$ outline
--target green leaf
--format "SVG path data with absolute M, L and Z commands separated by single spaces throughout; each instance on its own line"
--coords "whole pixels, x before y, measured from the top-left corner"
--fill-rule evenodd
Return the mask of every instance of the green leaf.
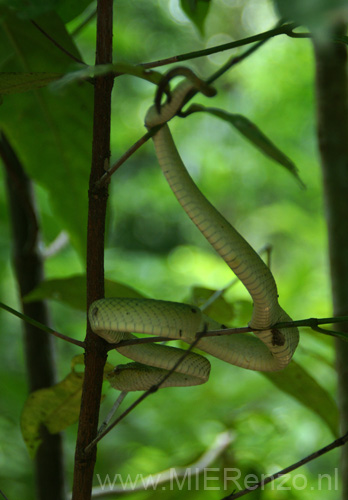
M 72 372 L 61 382 L 49 388 L 41 389 L 30 394 L 24 406 L 21 417 L 21 427 L 22 435 L 28 449 L 30 455 L 33 459 L 42 440 L 40 430 L 42 425 L 46 427 L 50 433 L 55 433 L 60 431 L 77 421 L 79 415 L 83 378 L 83 374 Z
M 36 88 L 28 92 L 5 96 L 0 117 L 0 127 L 9 138 L 15 149 L 19 151 L 21 160 L 28 175 L 48 191 L 52 209 L 58 224 L 69 232 L 71 241 L 81 256 L 85 258 L 87 200 L 88 180 L 91 161 L 92 118 L 93 90 L 92 85 L 86 83 L 81 85 L 75 84 L 54 93 L 51 88 Z M 0 71 L 8 73 L 66 73 L 76 64 L 47 38 L 29 21 L 19 19 L 1 6 L 0 11 L 1 22 L 0 37 Z M 80 57 L 75 45 L 58 16 L 51 13 L 36 19 L 37 23 L 66 50 L 75 57 Z
M 310 409 L 320 417 L 327 425 L 335 436 L 338 436 L 338 425 L 339 417 L 337 405 L 329 393 L 309 374 L 298 364 L 293 360 L 284 370 L 277 372 L 263 372 L 262 374 L 281 390 L 292 396 L 296 399 L 303 405 Z
M 211 0 L 180 0 L 181 7 L 187 16 L 194 24 L 202 35 L 204 34 L 204 25 L 206 17 L 209 11 Z
M 86 275 L 76 275 L 70 277 L 58 279 L 54 279 L 43 281 L 40 285 L 23 298 L 25 302 L 30 302 L 47 299 L 55 300 L 64 303 L 77 310 L 86 311 Z M 132 288 L 123 284 L 109 280 L 105 280 L 105 288 L 106 296 L 111 297 L 141 298 L 143 295 Z
M 8 94 L 25 92 L 31 90 L 36 89 L 47 86 L 50 83 L 64 76 L 60 73 L 50 73 L 39 72 L 35 73 L 0 73 L 0 94 Z
M 77 421 L 79 416 L 83 381 L 83 372 L 76 372 L 74 368 L 78 365 L 84 365 L 84 355 L 78 355 L 73 358 L 71 364 L 72 370 L 63 381 L 51 387 L 38 390 L 30 394 L 23 407 L 20 424 L 23 437 L 30 455 L 33 459 L 42 441 L 41 434 L 41 427 L 45 426 L 48 431 L 52 434 L 60 432 Z M 104 378 L 106 381 L 106 374 L 114 369 L 110 363 L 106 363 L 104 370 Z
M 296 179 L 303 189 L 305 186 L 298 174 L 298 170 L 295 164 L 267 138 L 259 128 L 248 119 L 239 114 L 233 114 L 217 108 L 206 107 L 194 104 L 188 109 L 188 113 L 199 112 L 207 112 L 229 123 L 235 128 L 246 138 L 263 153 L 270 158 L 286 168 Z

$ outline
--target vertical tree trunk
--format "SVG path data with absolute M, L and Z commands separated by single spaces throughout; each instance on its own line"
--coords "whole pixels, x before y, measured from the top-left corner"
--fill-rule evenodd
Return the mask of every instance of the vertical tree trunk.
M 95 190 L 95 184 L 101 177 L 109 165 L 110 151 L 111 95 L 113 83 L 113 75 L 105 75 L 95 78 L 92 162 L 89 186 L 88 226 L 87 237 L 87 310 L 94 300 L 104 297 L 104 242 L 105 220 L 108 191 L 106 185 Z M 106 342 L 94 334 L 88 323 L 87 327 L 85 359 L 85 373 L 76 447 L 73 492 L 73 500 L 88 500 L 91 496 L 94 468 L 96 457 L 96 446 L 86 454 L 85 448 L 96 436 L 97 430 L 103 378 L 103 370 L 106 360 L 107 353 Z M 98 0 L 97 9 L 97 32 L 96 65 L 112 63 L 112 55 L 113 0 Z
M 348 314 L 348 109 L 347 92 L 348 88 L 347 73 L 347 51 L 345 45 L 331 42 L 324 44 L 315 41 L 316 81 L 318 120 L 318 137 L 323 178 L 326 212 L 328 229 L 329 251 L 334 315 L 342 316 Z M 342 432 L 346 432 L 348 428 L 348 343 L 337 340 L 337 364 L 339 396 Z M 343 488 L 342 499 L 348 499 L 348 446 L 342 448 L 342 470 Z M 348 324 L 336 324 L 335 328 L 348 333 Z M 340 35 L 345 33 L 345 29 L 339 28 Z
M 50 324 L 47 306 L 43 300 L 24 304 L 22 298 L 36 287 L 43 279 L 43 263 L 39 248 L 39 228 L 31 183 L 10 144 L 4 134 L 0 134 L 0 152 L 6 171 L 6 184 L 13 239 L 13 261 L 23 313 L 46 325 Z M 64 500 L 66 495 L 65 486 L 64 465 L 61 434 L 50 434 L 43 425 L 40 430 L 42 441 L 35 458 L 35 471 L 37 491 L 37 495 L 40 500 Z M 24 340 L 29 392 L 53 385 L 56 381 L 56 375 L 54 343 L 53 337 L 30 324 L 24 323 Z

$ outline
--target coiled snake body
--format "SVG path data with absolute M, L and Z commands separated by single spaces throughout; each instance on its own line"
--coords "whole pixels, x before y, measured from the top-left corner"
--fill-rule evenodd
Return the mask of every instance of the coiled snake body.
M 248 369 L 262 371 L 275 371 L 284 368 L 290 361 L 298 343 L 298 329 L 293 327 L 275 331 L 271 325 L 292 320 L 279 304 L 276 285 L 272 273 L 256 252 L 201 193 L 188 173 L 179 155 L 166 122 L 172 118 L 181 107 L 188 92 L 192 90 L 192 84 L 186 80 L 175 89 L 171 100 L 162 107 L 159 113 L 153 105 L 146 115 L 145 123 L 148 128 L 165 123 L 153 137 L 157 158 L 170 187 L 183 208 L 202 233 L 247 288 L 253 300 L 253 313 L 249 326 L 259 331 L 252 335 L 242 334 L 202 338 L 197 345 L 199 349 L 231 364 Z M 184 304 L 146 299 L 107 298 L 96 301 L 90 307 L 89 318 L 93 331 L 111 343 L 135 337 L 130 332 L 149 334 L 177 339 L 192 343 L 197 332 L 219 329 L 221 325 L 204 315 L 198 308 Z M 164 370 L 170 370 L 182 355 L 183 350 L 167 346 L 152 344 L 142 344 L 120 347 L 117 351 L 137 362 L 116 367 L 115 372 L 109 376 L 110 383 L 119 390 L 145 390 L 161 380 Z M 210 364 L 207 359 L 191 351 L 161 387 L 195 385 L 203 383 L 209 378 Z

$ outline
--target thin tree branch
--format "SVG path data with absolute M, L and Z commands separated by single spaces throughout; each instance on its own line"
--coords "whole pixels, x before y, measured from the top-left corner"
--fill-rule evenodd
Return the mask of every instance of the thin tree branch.
M 112 167 L 107 170 L 95 184 L 94 190 L 101 187 L 110 180 L 113 173 L 129 158 L 146 142 L 163 126 L 163 124 L 152 128 L 132 145 L 113 165 Z M 265 43 L 270 38 L 266 38 L 261 40 L 258 44 L 256 44 L 239 56 L 232 58 L 216 72 L 207 79 L 206 83 L 210 84 L 213 82 L 232 67 L 241 62 L 249 56 Z M 198 92 L 193 90 L 189 97 L 185 102 L 185 105 Z M 182 111 L 178 110 L 177 115 Z
M 9 500 L 7 496 L 6 496 L 2 490 L 0 490 L 0 493 L 2 497 L 6 500 Z
M 78 58 L 72 54 L 60 44 L 50 35 L 37 23 L 33 20 L 31 20 L 31 23 L 52 43 L 61 51 L 67 55 L 70 58 L 76 62 L 80 64 L 86 65 L 86 63 Z
M 273 329 L 279 329 L 293 327 L 310 327 L 311 329 L 320 333 L 332 336 L 338 336 L 347 341 L 348 341 L 348 334 L 320 328 L 317 325 L 324 324 L 330 324 L 348 322 L 348 316 L 343 317 L 323 318 L 309 318 L 304 320 L 300 320 L 278 323 L 269 327 Z M 178 340 L 167 337 L 153 336 L 155 337 L 139 337 L 134 339 L 124 340 L 117 343 L 111 344 L 108 345 L 108 350 L 110 350 L 131 345 L 135 345 L 160 342 L 172 342 Z M 255 333 L 263 331 L 249 327 L 239 327 L 237 328 L 227 328 L 219 330 L 211 330 L 204 332 L 200 332 L 197 334 L 200 338 L 221 336 L 248 333 Z
M 102 433 L 107 427 L 109 423 L 127 395 L 130 391 L 122 391 L 117 398 L 114 404 L 102 423 L 99 429 L 98 430 L 98 435 Z
M 283 469 L 276 473 L 271 475 L 265 479 L 260 481 L 252 486 L 236 493 L 233 493 L 223 498 L 222 500 L 235 500 L 253 491 L 262 487 L 280 477 L 323 455 L 336 448 L 342 446 L 346 444 L 348 440 L 348 433 L 345 434 L 328 445 L 315 452 L 293 464 L 290 466 Z
M 229 50 L 247 45 L 255 42 L 264 41 L 278 35 L 285 34 L 291 36 L 294 29 L 298 26 L 294 23 L 278 26 L 265 32 L 232 42 L 196 51 L 186 53 L 147 63 L 141 63 L 140 65 L 145 68 L 151 68 L 158 67 L 178 62 L 181 62 L 218 53 L 227 50 Z
M 252 54 L 266 43 L 271 38 L 269 37 L 263 38 L 252 46 L 239 56 L 231 57 L 223 66 L 207 79 L 207 83 L 210 84 L 217 80 L 221 76 L 232 68 L 232 67 L 241 62 Z M 278 28 L 273 28 L 276 30 Z
M 17 311 L 4 303 L 0 302 L 0 308 L 1 308 L 16 316 L 26 322 L 45 332 L 53 335 L 65 341 L 83 348 L 86 345 L 82 342 L 67 336 L 56 331 L 36 320 L 28 316 Z
M 270 327 L 271 328 L 279 329 L 293 327 L 309 327 L 315 330 L 319 324 L 328 324 L 341 323 L 348 322 L 348 316 L 341 316 L 343 317 L 319 318 L 310 318 L 302 320 L 298 320 L 285 322 L 280 322 Z M 261 331 L 248 327 L 243 327 L 241 328 L 228 328 L 221 330 L 208 331 L 202 335 L 205 337 L 209 337 L 241 333 L 256 332 Z M 348 336 L 339 332 L 335 332 L 327 330 L 321 329 L 320 333 L 324 333 L 330 335 L 339 335 L 348 340 Z

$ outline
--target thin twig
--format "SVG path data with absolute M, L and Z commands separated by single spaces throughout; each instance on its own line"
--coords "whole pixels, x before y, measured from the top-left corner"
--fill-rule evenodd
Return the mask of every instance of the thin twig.
M 128 391 L 122 391 L 117 398 L 111 409 L 102 423 L 98 430 L 98 435 L 102 433 L 107 427 L 110 421 L 116 412 L 128 393 Z
M 130 157 L 144 144 L 158 131 L 158 127 L 154 127 L 133 144 L 102 176 L 95 184 L 95 190 L 97 190 L 108 182 L 112 174 Z
M 200 50 L 182 54 L 151 62 L 139 64 L 145 68 L 152 68 L 193 59 L 236 48 L 256 42 L 266 40 L 275 36 L 285 34 L 290 36 L 297 25 L 293 23 L 278 26 L 268 31 L 239 40 Z
M 339 336 L 345 340 L 348 340 L 348 335 L 343 333 L 319 328 L 318 325 L 323 324 L 331 324 L 344 322 L 348 322 L 348 316 L 343 317 L 323 318 L 310 318 L 301 320 L 278 323 L 269 327 L 272 329 L 278 329 L 294 327 L 308 327 L 320 333 L 332 336 Z M 108 346 L 108 350 L 133 345 L 162 342 L 172 342 L 178 340 L 173 338 L 156 336 L 158 337 L 140 337 L 127 340 L 123 340 L 117 343 L 111 344 Z M 211 330 L 203 332 L 199 332 L 198 334 L 200 338 L 209 337 L 213 337 L 258 332 L 263 331 L 249 327 L 228 328 L 217 330 Z
M 60 44 L 52 37 L 39 25 L 33 20 L 31 20 L 31 23 L 49 40 L 61 51 L 67 55 L 70 58 L 76 62 L 85 65 L 87 64 L 72 54 Z
M 348 432 L 342 436 L 334 441 L 330 444 L 302 459 L 288 467 L 281 470 L 276 473 L 269 476 L 250 487 L 236 493 L 233 493 L 223 498 L 222 500 L 234 500 L 243 496 L 253 491 L 262 487 L 287 473 L 291 472 L 296 469 L 309 462 L 336 448 L 344 445 L 348 440 Z
M 16 316 L 26 322 L 31 324 L 45 332 L 53 335 L 61 339 L 78 346 L 84 348 L 85 343 L 72 338 L 60 333 L 41 323 L 28 316 L 21 313 L 1 302 L 0 303 L 0 308 L 5 310 Z
M 0 490 L 0 494 L 5 500 L 9 500 L 7 496 L 6 496 L 2 490 Z
M 232 68 L 232 67 L 241 62 L 248 57 L 266 43 L 270 38 L 271 37 L 264 38 L 259 41 L 253 45 L 243 53 L 239 56 L 232 57 L 218 70 L 212 75 L 208 78 L 207 83 L 210 84 L 217 80 L 221 76 Z M 274 30 L 278 30 L 277 26 Z
M 129 158 L 146 142 L 165 124 L 162 124 L 152 128 L 132 145 L 103 175 L 95 184 L 95 189 L 98 189 L 107 183 L 114 172 Z M 206 83 L 210 84 L 231 68 L 243 60 L 254 52 L 269 39 L 266 38 L 246 51 L 246 52 L 241 55 L 230 60 L 224 65 L 207 80 Z M 185 103 L 195 95 L 198 91 L 192 91 L 189 97 L 185 102 Z M 180 113 L 181 109 L 177 111 Z
M 96 437 L 85 449 L 85 453 L 87 453 L 108 433 L 121 421 L 135 408 L 145 399 L 151 394 L 157 391 L 164 383 L 175 371 L 177 368 L 184 360 L 201 339 L 202 335 L 197 334 L 196 339 L 191 343 L 189 347 L 178 360 L 173 366 L 163 377 L 157 384 L 155 384 L 147 390 L 126 409 L 107 429 Z
M 330 335 L 339 336 L 348 341 L 348 335 L 340 332 L 326 330 L 316 328 L 321 324 L 332 324 L 337 323 L 348 322 L 348 316 L 341 316 L 343 317 L 321 318 L 310 318 L 302 320 L 283 322 L 276 323 L 268 328 L 277 329 L 296 327 L 309 327 L 316 331 Z M 256 332 L 264 331 L 248 327 L 243 327 L 241 328 L 228 328 L 220 330 L 214 330 L 203 333 L 203 337 L 209 337 L 241 333 Z

